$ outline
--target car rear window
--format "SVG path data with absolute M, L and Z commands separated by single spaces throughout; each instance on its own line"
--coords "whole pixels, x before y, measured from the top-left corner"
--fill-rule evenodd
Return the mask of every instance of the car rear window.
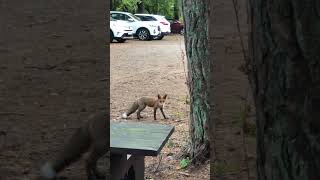
M 157 21 L 157 19 L 151 16 L 147 16 L 135 15 L 137 16 L 143 21 Z

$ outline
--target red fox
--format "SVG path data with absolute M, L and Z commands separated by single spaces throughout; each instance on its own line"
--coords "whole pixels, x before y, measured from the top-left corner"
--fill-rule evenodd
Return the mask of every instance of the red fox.
M 136 100 L 132 105 L 127 112 L 122 114 L 122 118 L 126 119 L 129 116 L 133 113 L 137 111 L 137 119 L 143 118 L 142 117 L 140 114 L 140 112 L 146 108 L 146 106 L 155 108 L 154 109 L 154 120 L 156 120 L 156 113 L 158 108 L 160 109 L 162 114 L 165 119 L 167 119 L 163 111 L 164 104 L 167 97 L 167 94 L 165 94 L 162 98 L 158 93 L 158 96 L 156 98 L 144 97 L 141 98 Z
M 55 179 L 57 173 L 61 171 L 72 163 L 76 161 L 81 157 L 83 153 L 88 152 L 88 156 L 86 159 L 86 171 L 88 180 L 92 180 L 105 177 L 98 170 L 96 165 L 99 158 L 101 157 L 109 151 L 108 147 L 110 142 L 107 124 L 107 117 L 108 117 L 106 113 L 98 113 L 90 116 L 88 121 L 75 131 L 68 142 L 64 147 L 60 153 L 51 161 L 46 162 L 40 169 L 41 178 L 48 179 Z

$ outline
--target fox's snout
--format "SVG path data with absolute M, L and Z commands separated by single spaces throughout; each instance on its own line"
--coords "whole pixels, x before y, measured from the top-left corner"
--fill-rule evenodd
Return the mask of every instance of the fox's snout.
M 158 107 L 160 108 L 164 108 L 165 101 L 167 98 L 167 94 L 165 94 L 162 98 L 158 93 Z
M 163 102 L 159 102 L 158 107 L 160 108 L 164 108 L 165 103 Z

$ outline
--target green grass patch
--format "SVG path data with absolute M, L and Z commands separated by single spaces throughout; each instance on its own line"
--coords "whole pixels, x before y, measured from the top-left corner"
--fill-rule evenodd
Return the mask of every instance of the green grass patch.
M 167 147 L 170 148 L 174 147 L 174 143 L 170 138 L 167 143 Z
M 189 158 L 183 158 L 180 162 L 180 167 L 183 169 L 187 168 L 190 164 L 190 162 Z

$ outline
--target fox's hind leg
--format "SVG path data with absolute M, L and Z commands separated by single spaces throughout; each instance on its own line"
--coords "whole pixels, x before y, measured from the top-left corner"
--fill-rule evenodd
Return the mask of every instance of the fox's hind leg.
M 137 113 L 137 119 L 143 118 L 140 114 L 142 110 L 144 110 L 146 107 L 146 105 L 141 105 L 143 106 L 139 106 Z
M 91 152 L 87 160 L 86 167 L 87 176 L 87 180 L 97 180 L 97 178 L 95 174 L 95 170 L 97 167 L 97 162 L 98 158 Z
M 104 173 L 99 172 L 97 165 L 97 162 L 101 156 L 102 157 L 106 152 L 105 151 L 106 147 L 102 144 L 100 145 L 96 145 L 89 151 L 89 155 L 87 159 L 86 167 L 87 173 L 87 179 L 90 180 L 104 179 L 105 177 L 106 176 L 102 174 Z
M 128 111 L 122 114 L 122 118 L 126 119 L 128 117 L 137 110 L 139 106 L 137 102 L 134 102 L 130 108 L 129 107 Z

